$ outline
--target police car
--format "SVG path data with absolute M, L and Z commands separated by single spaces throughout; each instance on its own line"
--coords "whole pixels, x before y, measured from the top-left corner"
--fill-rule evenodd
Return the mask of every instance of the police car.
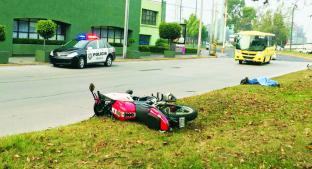
M 67 65 L 74 66 L 81 69 L 90 64 L 103 63 L 107 66 L 110 67 L 115 59 L 116 58 L 115 53 L 115 48 L 110 45 L 110 44 L 105 41 L 107 40 L 99 39 L 97 36 L 93 35 L 79 35 L 77 39 L 79 41 L 72 47 L 66 47 L 66 45 L 52 51 L 51 52 L 49 58 L 50 56 L 50 62 L 54 65 L 52 66 Z

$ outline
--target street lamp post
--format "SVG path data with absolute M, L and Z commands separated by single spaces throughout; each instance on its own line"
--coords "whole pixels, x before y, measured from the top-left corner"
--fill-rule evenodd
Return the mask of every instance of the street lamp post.
M 294 16 L 295 8 L 297 8 L 297 4 L 294 4 L 292 11 L 292 18 L 291 29 L 290 44 L 290 52 L 292 49 L 292 42 L 293 38 L 292 40 L 293 36 L 293 30 L 294 20 Z
M 125 59 L 127 54 L 128 37 L 128 33 L 129 17 L 129 0 L 125 0 L 125 15 L 124 30 L 123 48 L 123 59 Z

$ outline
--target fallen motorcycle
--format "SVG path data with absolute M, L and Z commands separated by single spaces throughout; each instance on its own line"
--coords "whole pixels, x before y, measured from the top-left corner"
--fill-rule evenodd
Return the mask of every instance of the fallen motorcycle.
M 131 120 L 140 122 L 147 125 L 148 127 L 156 130 L 167 131 L 171 129 L 176 127 L 183 128 L 188 121 L 194 120 L 197 116 L 197 111 L 187 106 L 179 105 L 175 105 L 176 98 L 171 94 L 165 96 L 165 95 L 157 93 L 157 95 L 142 97 L 132 96 L 133 91 L 128 91 L 125 93 L 115 93 L 101 94 L 98 90 L 96 93 L 94 92 L 95 88 L 94 84 L 90 84 L 89 89 L 92 94 L 95 101 L 94 108 L 94 112 L 96 116 L 109 116 L 117 119 L 121 121 L 126 121 Z

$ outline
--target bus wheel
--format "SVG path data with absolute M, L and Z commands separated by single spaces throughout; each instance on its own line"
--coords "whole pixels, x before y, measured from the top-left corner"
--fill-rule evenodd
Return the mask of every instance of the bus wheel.
M 270 57 L 267 63 L 268 64 L 270 64 L 270 62 L 272 58 L 273 57 Z
M 240 60 L 239 59 L 239 64 L 242 64 L 244 62 Z

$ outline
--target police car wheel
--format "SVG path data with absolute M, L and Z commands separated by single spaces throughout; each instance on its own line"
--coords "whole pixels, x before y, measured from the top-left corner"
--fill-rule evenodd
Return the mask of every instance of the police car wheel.
M 105 62 L 105 66 L 109 67 L 112 66 L 112 57 L 110 56 L 108 56 Z
M 85 65 L 85 62 L 83 58 L 81 56 L 78 61 L 77 66 L 79 69 L 83 69 Z

